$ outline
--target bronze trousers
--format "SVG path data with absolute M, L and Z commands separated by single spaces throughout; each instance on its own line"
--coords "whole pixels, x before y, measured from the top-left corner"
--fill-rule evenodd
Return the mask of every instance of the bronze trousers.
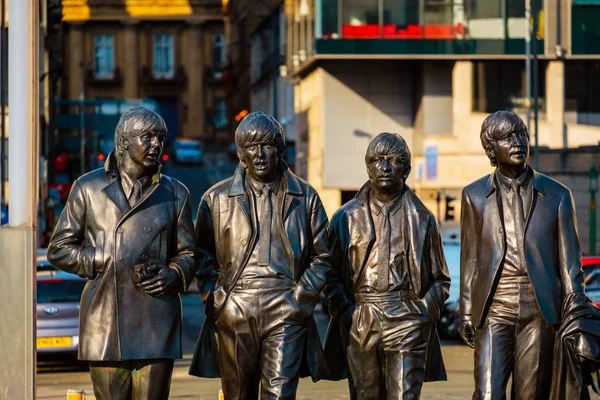
M 223 308 L 216 322 L 220 352 L 222 387 L 226 400 L 253 400 L 258 398 L 260 385 L 260 400 L 281 399 L 295 399 L 303 353 L 305 340 L 307 315 L 294 301 L 288 287 L 283 286 L 279 288 L 234 288 Z
M 419 399 L 425 376 L 426 351 L 429 337 L 433 324 L 422 300 L 412 293 L 391 292 L 379 294 L 356 294 L 356 309 L 347 311 L 352 315 L 345 315 L 342 322 L 349 330 L 347 348 L 347 356 L 350 375 L 349 382 L 352 399 L 368 400 L 395 399 Z
M 499 400 L 506 398 L 506 386 L 512 372 L 513 377 L 511 391 L 513 400 L 548 400 L 550 393 L 550 384 L 552 380 L 552 370 L 554 335 L 554 328 L 547 324 L 541 314 L 528 275 L 518 277 L 503 277 L 496 288 L 493 300 L 483 326 L 475 332 L 475 391 L 472 399 Z
M 90 372 L 95 396 L 97 400 L 168 400 L 174 361 L 173 359 L 150 359 L 146 360 L 106 361 L 90 361 Z

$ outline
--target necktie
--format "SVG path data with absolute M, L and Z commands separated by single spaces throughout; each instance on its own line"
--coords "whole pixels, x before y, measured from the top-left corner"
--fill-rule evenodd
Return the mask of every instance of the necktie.
M 261 202 L 261 212 L 259 224 L 259 258 L 258 262 L 259 266 L 268 266 L 270 259 L 270 250 L 272 211 L 270 189 L 266 184 L 262 189 Z
M 132 190 L 129 199 L 130 206 L 133 207 L 138 203 L 142 196 L 142 186 L 141 182 L 137 181 L 133 184 Z
M 389 272 L 390 250 L 390 246 L 391 232 L 389 214 L 389 205 L 384 205 L 381 209 L 381 225 L 378 243 L 378 269 L 377 290 L 381 293 L 387 292 L 389 283 Z
M 524 240 L 524 220 L 523 201 L 520 192 L 521 184 L 517 181 L 511 181 L 511 187 L 513 198 L 513 203 L 512 207 L 513 215 L 515 226 L 515 232 L 517 237 L 517 241 L 521 265 L 524 265 L 524 248 L 523 244 Z

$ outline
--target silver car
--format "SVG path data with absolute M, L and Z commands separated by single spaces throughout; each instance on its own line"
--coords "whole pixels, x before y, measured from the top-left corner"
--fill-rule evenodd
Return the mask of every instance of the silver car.
M 50 269 L 37 271 L 37 354 L 48 354 L 46 353 L 77 355 L 79 340 L 79 308 L 81 295 L 87 280 L 76 275 Z

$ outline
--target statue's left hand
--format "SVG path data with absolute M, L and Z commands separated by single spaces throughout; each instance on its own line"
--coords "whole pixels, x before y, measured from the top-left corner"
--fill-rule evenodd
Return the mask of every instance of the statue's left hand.
M 147 294 L 157 297 L 167 294 L 176 293 L 178 289 L 181 285 L 179 276 L 176 271 L 170 268 L 163 266 L 155 277 L 148 279 L 137 284 L 138 287 Z

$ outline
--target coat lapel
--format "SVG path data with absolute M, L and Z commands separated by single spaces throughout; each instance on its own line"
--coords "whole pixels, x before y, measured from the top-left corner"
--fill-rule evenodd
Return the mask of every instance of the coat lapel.
M 531 202 L 529 208 L 526 218 L 525 233 L 526 234 L 528 226 L 537 205 L 537 201 L 542 201 L 545 193 L 542 179 L 539 173 L 532 169 L 533 175 L 533 188 L 531 196 L 532 196 Z
M 490 248 L 494 251 L 484 253 L 490 258 L 483 261 L 483 265 L 498 266 L 504 253 L 505 243 L 505 235 L 504 222 L 499 205 L 499 193 L 496 187 L 493 173 L 491 173 L 486 188 L 486 204 L 484 210 L 483 222 L 481 231 L 482 239 L 482 243 L 490 244 Z
M 131 208 L 122 188 L 120 181 L 118 179 L 114 179 L 111 183 L 106 186 L 102 191 L 119 209 L 123 213 L 129 212 Z
M 229 189 L 228 194 L 229 197 L 236 197 L 237 204 L 239 205 L 248 224 L 252 226 L 251 216 L 250 211 L 250 202 L 249 204 L 248 194 L 245 189 L 244 182 L 244 169 L 241 162 L 236 169 L 233 176 L 232 182 Z
M 362 253 L 357 255 L 357 259 L 362 261 L 359 267 L 353 274 L 353 280 L 355 283 L 365 267 L 366 263 L 375 241 L 375 234 L 374 225 L 369 207 L 369 198 L 370 184 L 366 183 L 359 191 L 356 196 L 356 200 L 360 205 L 352 215 L 353 221 L 351 230 L 357 227 L 362 231 L 364 235 L 357 235 L 351 232 L 350 233 L 351 238 L 359 238 L 362 236 L 367 238 L 368 244 L 366 247 L 361 245 L 357 246 L 352 246 Z
M 296 177 L 290 173 L 286 164 L 283 173 L 283 182 L 285 187 L 285 191 L 282 212 L 282 221 L 285 220 L 292 205 L 295 199 L 303 194 L 302 190 L 298 181 Z
M 403 195 L 403 208 L 402 213 L 404 234 L 405 238 L 409 240 L 410 252 L 409 250 L 410 260 L 410 271 L 412 282 L 414 293 L 421 293 L 421 281 L 422 259 L 429 223 L 429 212 L 416 196 L 412 190 L 407 187 Z

